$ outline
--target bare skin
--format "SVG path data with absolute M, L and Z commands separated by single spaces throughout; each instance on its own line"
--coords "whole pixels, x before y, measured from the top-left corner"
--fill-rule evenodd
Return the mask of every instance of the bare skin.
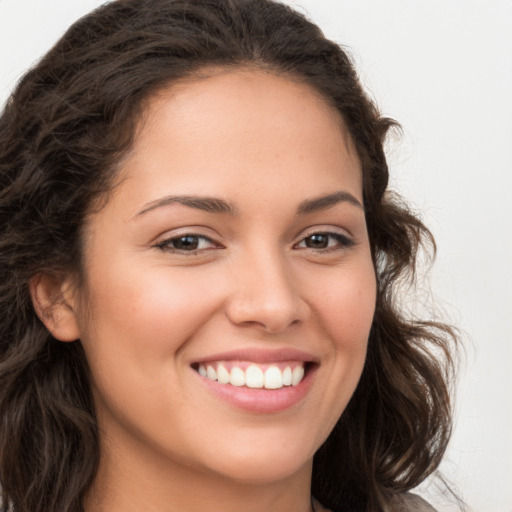
M 86 227 L 85 284 L 80 290 L 66 292 L 57 321 L 46 320 L 55 337 L 64 341 L 80 338 L 90 365 L 101 440 L 101 465 L 86 502 L 86 512 L 236 512 L 312 512 L 310 492 L 313 455 L 329 434 L 353 394 L 362 371 L 375 304 L 376 285 L 364 215 L 360 164 L 340 116 L 308 86 L 258 69 L 213 72 L 209 78 L 165 89 L 151 100 L 136 137 L 134 148 L 122 163 L 122 180 L 101 211 L 90 216 Z M 214 381 L 199 373 L 200 362 L 218 367 L 216 358 L 229 365 L 303 366 L 306 374 L 298 384 L 273 390 L 254 390 Z M 39 296 L 51 295 L 42 281 Z M 316 503 L 316 512 L 327 510 Z

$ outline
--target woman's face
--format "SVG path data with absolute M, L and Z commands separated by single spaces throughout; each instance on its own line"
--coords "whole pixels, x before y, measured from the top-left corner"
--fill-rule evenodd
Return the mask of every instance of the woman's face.
M 220 71 L 207 78 L 174 86 L 152 98 L 137 133 L 134 148 L 122 163 L 122 180 L 101 211 L 90 216 L 85 230 L 85 283 L 74 306 L 81 338 L 89 364 L 103 447 L 112 460 L 143 460 L 246 482 L 282 479 L 306 468 L 346 407 L 362 372 L 375 303 L 376 285 L 364 215 L 360 164 L 340 116 L 307 86 L 260 70 Z

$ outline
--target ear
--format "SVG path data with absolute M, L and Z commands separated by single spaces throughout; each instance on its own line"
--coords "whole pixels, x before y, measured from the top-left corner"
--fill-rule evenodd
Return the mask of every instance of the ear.
M 33 277 L 30 282 L 30 291 L 33 304 L 36 312 L 38 316 L 53 336 L 58 340 L 67 342 L 76 340 L 80 337 L 76 313 L 76 301 L 71 277 L 63 273 L 59 274 L 39 274 Z

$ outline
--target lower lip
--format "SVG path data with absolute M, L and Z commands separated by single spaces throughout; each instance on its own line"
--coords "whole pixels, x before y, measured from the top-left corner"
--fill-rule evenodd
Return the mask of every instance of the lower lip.
M 195 372 L 197 376 L 201 381 L 213 394 L 237 408 L 256 413 L 274 413 L 286 410 L 297 404 L 304 398 L 311 386 L 316 368 L 316 366 L 309 368 L 301 382 L 295 386 L 288 386 L 273 390 L 248 388 L 244 386 L 235 386 L 228 384 L 220 384 L 216 381 L 201 376 L 199 373 Z

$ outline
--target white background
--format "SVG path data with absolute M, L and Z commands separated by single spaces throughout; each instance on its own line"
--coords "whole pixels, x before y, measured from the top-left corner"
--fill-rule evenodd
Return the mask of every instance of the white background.
M 512 512 L 512 200 L 512 0 L 299 0 L 292 2 L 306 12 L 324 29 L 327 35 L 348 47 L 365 83 L 384 113 L 398 120 L 404 128 L 404 137 L 388 146 L 393 185 L 419 210 L 434 233 L 439 246 L 438 257 L 431 275 L 431 284 L 446 319 L 464 329 L 466 352 L 457 398 L 456 430 L 442 469 L 443 474 L 454 484 L 472 512 Z M 0 103 L 4 102 L 22 72 L 47 50 L 75 19 L 101 3 L 97 0 L 0 0 Z M 442 512 L 456 510 L 431 483 L 420 490 Z

